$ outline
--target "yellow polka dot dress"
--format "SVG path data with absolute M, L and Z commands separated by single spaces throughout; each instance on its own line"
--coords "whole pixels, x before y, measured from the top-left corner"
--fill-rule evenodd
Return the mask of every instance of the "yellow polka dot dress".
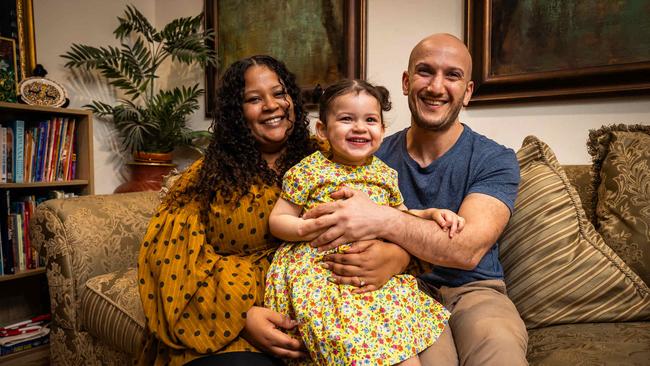
M 146 321 L 148 338 L 138 364 L 145 365 L 181 365 L 195 358 L 213 353 L 244 351 L 258 351 L 239 335 L 245 324 L 246 312 L 254 305 L 262 307 L 265 275 L 273 253 L 279 244 L 268 232 L 268 216 L 279 195 L 280 188 L 261 185 L 252 187 L 252 195 L 245 196 L 234 203 L 227 203 L 219 196 L 211 203 L 208 222 L 203 222 L 197 201 L 174 209 L 163 204 L 151 220 L 141 246 L 138 262 L 139 289 Z M 197 180 L 201 159 L 188 169 L 173 188 L 177 189 Z
M 265 293 L 265 305 L 300 321 L 298 332 L 310 353 L 311 360 L 288 361 L 289 364 L 306 365 L 392 365 L 416 355 L 434 343 L 442 332 L 450 315 L 442 305 L 419 290 L 415 278 L 409 275 L 394 276 L 380 289 L 366 294 L 352 294 L 352 286 L 332 284 L 326 280 L 331 273 L 318 265 L 324 254 L 319 253 L 306 242 L 298 243 L 285 243 L 278 249 L 267 275 L 267 287 Z M 375 157 L 367 166 L 353 167 L 337 164 L 328 159 L 319 151 L 304 159 L 286 173 L 283 181 L 282 198 L 309 209 L 319 203 L 331 201 L 329 194 L 344 185 L 367 193 L 372 200 L 379 204 L 397 206 L 403 202 L 397 186 L 397 173 Z

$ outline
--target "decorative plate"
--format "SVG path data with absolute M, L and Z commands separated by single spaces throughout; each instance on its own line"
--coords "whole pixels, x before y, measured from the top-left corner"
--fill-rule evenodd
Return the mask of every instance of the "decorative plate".
M 42 77 L 30 77 L 21 81 L 18 87 L 21 100 L 30 105 L 34 105 L 60 107 L 66 103 L 67 93 L 63 86 L 49 79 Z

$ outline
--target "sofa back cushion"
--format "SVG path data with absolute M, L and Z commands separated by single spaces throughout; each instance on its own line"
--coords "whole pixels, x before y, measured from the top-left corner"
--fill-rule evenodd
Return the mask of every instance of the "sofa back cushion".
M 517 153 L 522 177 L 513 214 L 501 238 L 501 259 L 504 269 L 509 295 L 517 307 L 528 328 L 568 323 L 630 321 L 650 319 L 650 289 L 605 243 L 586 218 L 578 196 L 549 147 L 533 136 L 529 136 L 524 141 L 521 149 Z
M 644 280 L 646 284 L 650 284 L 650 126 L 613 125 L 590 131 L 588 149 L 594 161 L 592 168 L 594 209 L 594 225 L 610 247 Z

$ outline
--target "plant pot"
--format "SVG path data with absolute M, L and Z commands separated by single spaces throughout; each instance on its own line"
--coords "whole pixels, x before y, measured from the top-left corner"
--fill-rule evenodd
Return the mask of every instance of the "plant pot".
M 166 153 L 138 151 L 134 153 L 134 161 L 137 162 L 157 163 L 166 164 L 172 164 L 172 152 Z
M 161 189 L 162 185 L 163 176 L 167 175 L 176 165 L 171 162 L 171 153 L 158 153 L 136 152 L 134 155 L 134 162 L 127 163 L 129 171 L 130 180 L 122 184 L 115 189 L 114 193 L 120 193 L 152 190 L 156 191 Z

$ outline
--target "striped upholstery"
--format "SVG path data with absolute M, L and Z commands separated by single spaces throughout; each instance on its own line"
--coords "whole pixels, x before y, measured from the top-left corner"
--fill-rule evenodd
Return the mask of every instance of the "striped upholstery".
M 143 343 L 144 325 L 144 318 L 137 285 L 137 273 L 135 268 L 128 269 L 97 276 L 90 279 L 86 282 L 86 288 L 82 296 L 82 324 L 90 334 L 117 349 L 130 354 L 138 354 Z
M 501 260 L 504 267 L 508 292 L 529 329 L 556 324 L 575 323 L 650 320 L 650 289 L 604 242 L 587 220 L 578 196 L 549 147 L 532 135 L 524 140 L 522 147 L 517 153 L 522 177 L 514 212 L 501 238 Z

